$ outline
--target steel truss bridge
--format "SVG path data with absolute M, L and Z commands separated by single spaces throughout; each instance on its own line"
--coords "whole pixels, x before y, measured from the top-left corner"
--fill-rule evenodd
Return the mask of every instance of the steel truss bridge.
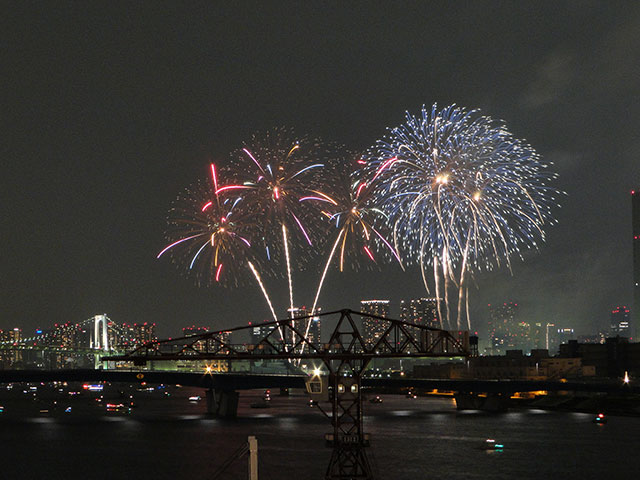
M 443 330 L 345 309 L 311 316 L 283 320 L 227 330 L 237 332 L 258 328 L 267 333 L 254 345 L 236 345 L 226 342 L 219 331 L 174 339 L 150 342 L 124 355 L 112 355 L 101 358 L 107 361 L 129 361 L 140 367 L 148 362 L 167 360 L 196 361 L 270 360 L 284 360 L 296 365 L 305 360 L 315 364 L 315 375 L 310 377 L 308 387 L 311 395 L 331 403 L 331 415 L 327 413 L 316 403 L 332 422 L 333 432 L 326 436 L 327 444 L 333 448 L 325 479 L 372 479 L 372 472 L 365 449 L 369 444 L 369 437 L 363 430 L 363 374 L 372 360 L 381 358 L 392 359 L 435 357 L 465 357 L 471 354 L 468 332 Z M 323 343 L 306 336 L 308 323 L 319 316 L 325 329 L 327 323 L 334 322 L 334 327 L 327 342 Z M 208 392 L 208 401 L 223 406 L 237 402 L 237 392 Z M 357 320 L 365 318 L 376 324 L 378 335 L 372 337 L 363 335 L 362 325 Z

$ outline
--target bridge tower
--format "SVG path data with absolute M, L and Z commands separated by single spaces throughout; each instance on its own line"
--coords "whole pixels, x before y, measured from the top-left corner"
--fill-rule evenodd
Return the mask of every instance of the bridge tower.
M 109 345 L 107 325 L 110 320 L 104 313 L 93 317 L 93 328 L 91 329 L 90 342 L 90 348 L 96 350 L 109 351 Z
M 332 419 L 333 432 L 325 436 L 327 446 L 332 447 L 332 453 L 325 477 L 326 480 L 351 479 L 371 480 L 374 476 L 365 449 L 369 444 L 369 435 L 363 431 L 363 416 L 362 376 L 371 359 L 359 358 L 362 353 L 366 351 L 366 344 L 349 312 L 343 311 L 329 342 L 335 352 L 346 356 L 339 355 L 334 359 L 327 358 L 324 362 L 330 373 L 329 380 L 332 390 L 330 397 L 332 404 Z

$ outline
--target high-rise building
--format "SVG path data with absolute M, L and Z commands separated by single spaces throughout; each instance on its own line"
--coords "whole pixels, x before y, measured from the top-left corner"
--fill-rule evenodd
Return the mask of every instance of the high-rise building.
M 148 343 L 157 340 L 157 336 L 155 335 L 155 331 L 156 323 L 151 323 L 146 322 L 141 324 L 134 324 L 133 328 L 134 332 L 134 336 L 136 344 L 140 345 Z
M 54 328 L 50 334 L 47 343 L 51 346 L 59 347 L 69 349 L 79 347 L 81 342 L 80 337 L 88 339 L 89 338 L 83 334 L 87 333 L 72 323 L 68 322 L 64 324 L 54 324 Z M 88 342 L 83 346 L 88 346 L 90 342 Z
M 385 330 L 388 326 L 387 323 L 377 318 L 369 316 L 362 316 L 362 325 L 363 339 L 368 346 L 374 345 L 381 337 Z M 390 300 L 362 300 L 360 311 L 362 314 L 388 318 L 390 310 Z
M 614 337 L 616 336 L 629 337 L 630 335 L 630 310 L 625 306 L 618 306 L 617 308 L 613 309 L 611 313 L 610 328 L 610 335 Z
M 22 336 L 22 332 L 20 328 L 15 328 L 11 330 L 0 330 L 0 342 L 5 343 L 17 343 L 21 340 Z
M 548 323 L 540 322 L 535 322 L 530 324 L 530 331 L 531 349 L 547 349 L 547 337 Z
M 418 299 L 413 299 L 407 302 L 403 300 L 400 303 L 400 319 L 406 322 L 436 328 L 442 328 L 441 323 L 438 317 L 437 304 L 437 298 L 420 298 Z
M 306 337 L 313 343 L 320 343 L 320 326 L 321 324 L 319 315 L 321 309 L 317 307 L 314 313 L 315 316 L 310 319 L 309 329 Z M 311 311 L 305 305 L 299 308 L 295 307 L 292 309 L 288 309 L 288 318 L 295 319 L 303 318 L 311 315 Z M 308 319 L 293 322 L 294 327 L 303 334 L 306 333 L 306 328 Z M 290 330 L 286 330 L 286 340 L 288 345 L 293 345 L 293 332 Z
M 547 321 L 545 330 L 545 339 L 544 348 L 551 352 L 553 342 L 555 327 L 557 326 L 553 323 L 548 323 Z
M 631 324 L 631 330 L 635 337 L 640 331 L 640 190 L 634 190 L 632 193 L 632 224 L 633 246 L 633 280 L 634 284 L 633 293 L 633 320 Z
M 214 334 L 209 341 L 209 344 L 214 345 L 218 345 L 223 344 L 227 345 L 231 343 L 232 336 L 232 332 L 230 331 L 221 331 L 221 332 Z M 215 341 L 217 340 L 218 342 Z
M 547 331 L 546 348 L 550 355 L 556 355 L 558 352 L 561 345 L 566 344 L 571 340 L 576 340 L 574 329 L 566 327 L 559 329 L 557 325 L 548 323 L 547 326 Z
M 204 326 L 199 326 L 191 325 L 193 326 L 182 327 L 182 333 L 184 337 L 190 337 L 198 335 L 205 334 L 209 332 L 209 328 Z M 193 344 L 193 348 L 198 351 L 204 351 L 207 345 L 207 341 L 198 341 L 197 343 Z
M 493 305 L 489 304 L 490 318 L 488 322 L 488 336 L 490 343 L 490 353 L 494 355 L 505 354 L 507 350 L 519 349 L 525 351 L 530 350 L 535 344 L 533 337 L 532 327 L 529 323 L 521 321 L 518 314 L 519 311 L 517 303 L 509 302 L 504 302 L 506 303 Z
M 559 351 L 560 345 L 569 343 L 570 340 L 575 340 L 576 338 L 575 333 L 573 328 L 558 328 L 554 330 L 554 334 L 551 340 L 551 343 L 549 351 L 550 353 L 555 354 Z
M 261 323 L 251 329 L 251 344 L 256 345 L 263 339 L 271 332 L 276 328 L 274 325 L 263 326 Z M 280 335 L 276 332 L 274 335 L 274 340 L 280 340 Z M 249 322 L 249 325 L 252 325 L 252 322 Z
M 316 310 L 316 316 L 312 317 L 311 322 L 309 326 L 308 337 L 309 341 L 313 344 L 320 344 L 321 340 L 321 321 L 319 315 L 318 317 L 319 310 Z
M 136 347 L 149 342 L 157 340 L 157 336 L 155 334 L 155 330 L 156 324 L 146 322 L 142 324 L 130 324 L 124 323 L 117 326 L 118 335 L 117 344 L 123 348 L 129 348 Z
M 319 316 L 321 309 L 317 307 L 311 320 L 309 326 L 307 337 L 309 341 L 313 344 L 319 344 L 321 341 L 321 320 Z M 311 313 L 304 308 L 305 315 L 309 315 Z
M 134 326 L 126 323 L 118 324 L 118 337 L 115 344 L 122 348 L 128 349 L 136 346 Z
M 22 331 L 21 329 L 16 327 L 11 330 L 10 329 L 7 333 L 7 340 L 11 342 L 16 344 L 20 342 L 22 338 Z
M 23 362 L 23 351 L 15 349 L 17 350 L 4 350 L 0 352 L 0 364 L 4 369 L 5 362 L 7 367 L 10 366 L 14 367 L 17 364 Z M 8 343 L 17 344 L 22 340 L 22 331 L 19 327 L 14 329 L 5 331 L 0 330 L 0 341 Z
M 208 327 L 197 327 L 194 325 L 182 328 L 182 332 L 185 337 L 191 336 L 208 333 L 209 329 Z

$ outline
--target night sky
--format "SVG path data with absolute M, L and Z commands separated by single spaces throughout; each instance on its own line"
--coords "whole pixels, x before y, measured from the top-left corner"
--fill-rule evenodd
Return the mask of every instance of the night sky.
M 157 322 L 160 336 L 175 335 L 182 326 L 194 324 L 223 328 L 268 318 L 268 310 L 257 287 L 249 286 L 234 290 L 197 287 L 166 259 L 155 260 L 164 243 L 165 215 L 173 199 L 184 187 L 207 175 L 210 160 L 221 164 L 254 132 L 282 125 L 362 150 L 403 120 L 406 109 L 417 114 L 422 104 L 458 104 L 504 120 L 516 137 L 528 140 L 561 176 L 554 186 L 567 193 L 555 214 L 560 223 L 547 231 L 548 241 L 513 267 L 477 276 L 478 289 L 472 291 L 473 322 L 482 333 L 489 303 L 518 302 L 523 320 L 553 322 L 586 333 L 608 322 L 611 307 L 632 302 L 630 190 L 640 188 L 640 4 L 631 1 L 443 2 L 211 2 L 180 5 L 170 2 L 75 2 L 14 2 L 3 9 L 4 25 L 0 31 L 2 83 L 0 206 L 2 214 L 0 280 L 0 329 L 22 326 L 26 333 L 61 322 L 76 322 L 105 311 L 115 322 Z M 342 274 L 333 269 L 319 304 L 325 309 L 358 308 L 360 298 L 390 298 L 397 317 L 399 299 L 425 295 L 417 269 L 403 273 L 391 266 L 373 272 Z M 311 304 L 319 273 L 312 268 L 294 275 L 296 304 Z M 287 302 L 286 282 L 273 281 L 268 285 L 283 317 Z

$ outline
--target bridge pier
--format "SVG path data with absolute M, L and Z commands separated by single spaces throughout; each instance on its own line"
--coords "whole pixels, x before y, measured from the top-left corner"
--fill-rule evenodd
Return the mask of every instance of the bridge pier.
M 224 390 L 208 389 L 206 392 L 206 399 L 207 413 L 222 418 L 237 418 L 237 412 L 239 393 L 231 390 Z
M 480 396 L 480 394 L 459 392 L 454 395 L 457 410 L 481 410 L 491 412 L 504 412 L 508 411 L 509 397 L 510 396 L 498 393 L 491 393 Z

